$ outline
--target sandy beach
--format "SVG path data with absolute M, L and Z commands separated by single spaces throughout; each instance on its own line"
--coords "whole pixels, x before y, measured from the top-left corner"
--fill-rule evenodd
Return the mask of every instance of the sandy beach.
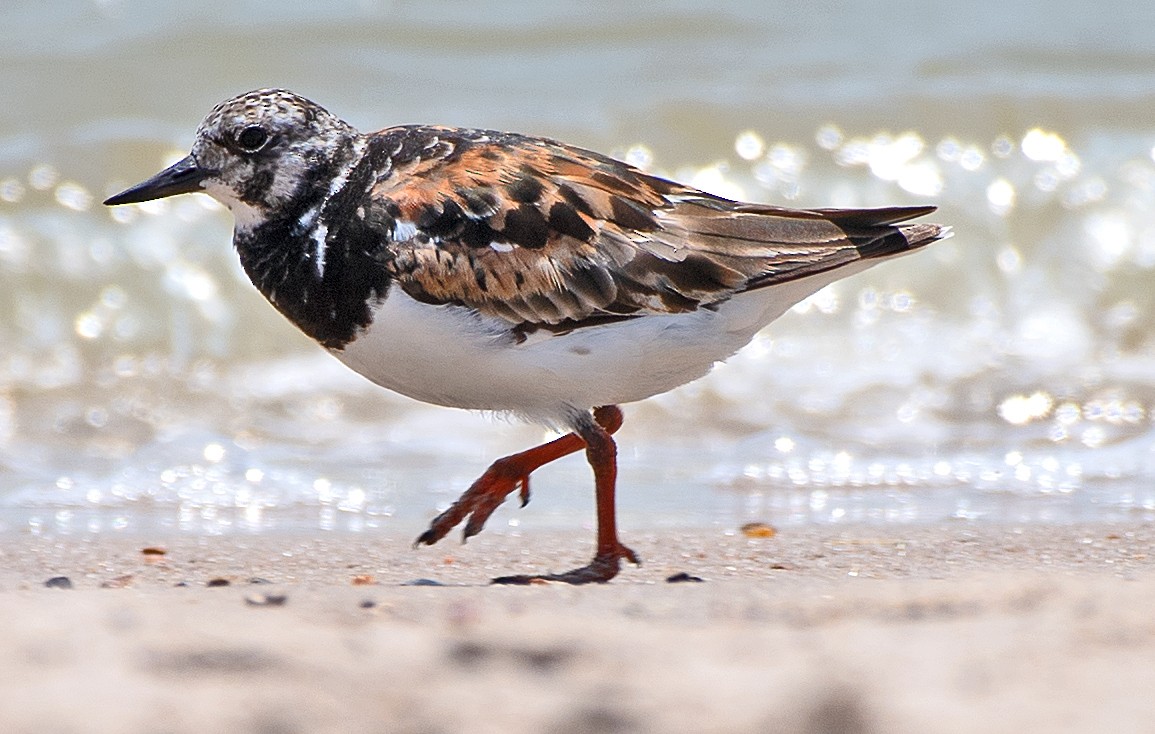
M 456 2 L 227 3 L 97 1 L 0 3 L 0 656 L 0 734 L 338 734 L 796 732 L 807 734 L 1155 732 L 1155 125 L 1155 41 L 1150 0 L 957 3 Z M 541 428 L 410 401 L 362 379 L 282 317 L 293 297 L 272 278 L 276 309 L 252 284 L 232 243 L 237 218 L 206 194 L 110 208 L 101 202 L 191 152 L 199 122 L 220 101 L 260 86 L 295 90 L 365 132 L 408 123 L 505 130 L 564 141 L 725 198 L 796 208 L 930 206 L 955 237 L 834 284 L 795 306 L 750 345 L 695 383 L 625 408 L 616 502 L 622 537 L 645 561 L 604 586 L 491 587 L 493 575 L 570 570 L 591 557 L 594 486 L 586 458 L 577 454 L 534 473 L 534 503 L 507 502 L 478 538 L 412 549 L 421 522 L 456 499 L 493 460 L 552 438 Z M 372 246 L 360 227 L 340 227 L 337 183 L 355 180 L 334 170 L 324 205 L 301 207 L 296 273 L 326 289 L 349 276 L 359 292 L 372 272 L 384 294 L 388 253 L 350 271 L 339 263 Z M 589 221 L 610 246 L 589 270 L 624 269 L 623 289 L 672 277 L 685 196 L 660 215 L 612 206 L 657 258 L 652 274 L 596 221 Z M 399 163 L 379 172 L 374 189 L 405 210 L 478 193 L 462 179 Z M 532 197 L 520 183 L 555 165 L 490 174 L 488 162 L 465 178 L 486 182 L 538 224 L 570 168 Z M 585 232 L 571 217 L 558 218 L 541 273 L 578 277 L 584 269 L 553 246 Z M 686 297 L 645 301 L 677 310 L 735 278 L 723 269 L 677 280 Z M 486 372 L 432 333 L 453 382 Z M 467 255 L 530 263 L 505 240 Z M 772 537 L 745 537 L 737 526 L 758 518 L 781 525 Z M 694 343 L 671 340 L 670 362 L 640 381 L 658 381 Z M 408 197 L 397 183 L 414 172 L 427 177 Z M 323 319 L 324 291 L 300 296 Z M 382 221 L 382 245 L 409 228 Z M 293 198 L 286 178 L 272 177 L 277 198 Z M 533 383 L 565 379 L 544 365 Z M 433 379 L 409 370 L 383 382 Z M 262 211 L 240 206 L 242 230 Z M 591 371 L 620 362 L 590 354 Z M 786 246 L 782 268 L 804 258 Z
M 628 540 L 646 561 L 605 586 L 575 588 L 552 584 L 518 588 L 486 586 L 491 573 L 564 568 L 583 560 L 590 540 L 583 531 L 485 536 L 414 552 L 406 539 L 356 535 L 220 537 L 6 536 L 0 543 L 0 730 L 7 733 L 360 732 L 879 732 L 1150 731 L 1155 717 L 1150 691 L 1155 687 L 1155 528 L 1145 524 L 999 527 L 961 523 L 934 527 L 857 526 L 787 529 L 768 539 L 709 529 L 631 534 Z M 703 582 L 669 583 L 666 578 L 683 572 Z M 68 577 L 70 589 L 45 587 L 54 577 Z

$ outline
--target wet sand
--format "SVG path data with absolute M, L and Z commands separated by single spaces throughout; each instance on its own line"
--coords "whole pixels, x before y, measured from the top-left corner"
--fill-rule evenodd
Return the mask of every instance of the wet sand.
M 1155 529 L 1147 524 L 999 527 L 961 523 L 934 527 L 859 526 L 788 529 L 766 539 L 707 529 L 629 534 L 628 540 L 646 562 L 609 585 L 577 588 L 554 585 L 514 588 L 485 586 L 489 574 L 563 569 L 583 561 L 591 539 L 586 532 L 486 533 L 462 547 L 454 543 L 413 551 L 407 539 L 357 535 L 221 537 L 5 536 L 0 541 L 0 730 L 7 733 L 360 732 L 877 732 L 1146 731 L 1155 719 L 1155 552 Z M 67 576 L 72 589 L 46 588 L 46 579 Z M 679 572 L 704 582 L 668 583 Z

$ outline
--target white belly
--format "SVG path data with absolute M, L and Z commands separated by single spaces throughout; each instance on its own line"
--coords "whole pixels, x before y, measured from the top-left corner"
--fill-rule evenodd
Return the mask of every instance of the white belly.
M 759 329 L 826 284 L 866 268 L 866 263 L 790 283 L 741 294 L 715 309 L 683 314 L 653 315 L 577 330 L 559 336 L 540 330 L 521 343 L 513 343 L 499 324 L 458 306 L 433 306 L 415 301 L 398 288 L 392 288 L 385 302 L 375 310 L 372 326 L 342 350 L 332 352 L 343 363 L 379 385 L 423 402 L 460 408 L 511 412 L 529 419 L 555 425 L 565 424 L 572 411 L 645 399 L 696 379 L 746 344 Z

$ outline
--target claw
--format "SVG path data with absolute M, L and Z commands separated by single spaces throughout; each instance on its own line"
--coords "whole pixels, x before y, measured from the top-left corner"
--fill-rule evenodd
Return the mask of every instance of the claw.
M 625 546 L 621 546 L 622 557 L 629 561 L 632 564 L 641 567 L 641 560 L 633 550 Z
M 481 532 L 484 526 L 480 527 L 474 527 L 474 518 L 478 516 L 469 516 L 469 521 L 461 530 L 461 543 L 464 547 L 465 542 L 475 535 Z

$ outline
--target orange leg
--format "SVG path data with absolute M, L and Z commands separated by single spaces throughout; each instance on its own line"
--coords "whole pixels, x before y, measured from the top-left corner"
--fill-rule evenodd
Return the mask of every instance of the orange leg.
M 598 529 L 596 555 L 589 565 L 566 573 L 536 577 L 514 576 L 495 579 L 496 583 L 528 583 L 537 578 L 578 584 L 607 581 L 617 574 L 622 558 L 638 564 L 637 555 L 620 543 L 617 537 L 614 494 L 616 479 L 616 446 L 611 436 L 622 424 L 623 416 L 618 406 L 602 406 L 593 411 L 593 420 L 584 421 L 577 431 L 526 451 L 499 459 L 452 505 L 431 522 L 430 528 L 417 538 L 416 544 L 433 545 L 468 516 L 463 539 L 478 534 L 490 516 L 509 494 L 519 489 L 523 507 L 530 500 L 529 475 L 543 465 L 584 448 L 595 475 Z

